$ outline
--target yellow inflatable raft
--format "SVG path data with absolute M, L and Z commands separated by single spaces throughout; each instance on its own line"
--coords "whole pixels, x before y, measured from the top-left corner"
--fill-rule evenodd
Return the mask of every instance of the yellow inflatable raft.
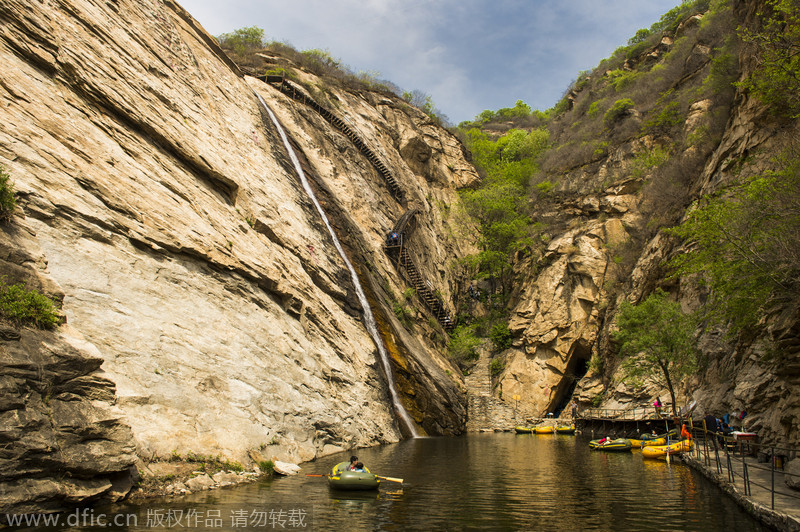
M 658 446 L 663 446 L 667 444 L 667 438 L 657 438 L 650 440 L 640 440 L 641 448 L 643 449 L 647 447 Z
M 644 458 L 655 459 L 665 459 L 667 452 L 671 455 L 679 454 L 683 452 L 691 451 L 694 447 L 694 443 L 693 440 L 682 440 L 668 446 L 667 445 L 655 446 L 647 446 L 642 448 L 642 455 Z

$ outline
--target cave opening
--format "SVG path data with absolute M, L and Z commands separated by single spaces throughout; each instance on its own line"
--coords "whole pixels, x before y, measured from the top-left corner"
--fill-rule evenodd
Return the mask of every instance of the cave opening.
M 573 346 L 565 373 L 557 387 L 556 394 L 551 403 L 552 407 L 548 410 L 553 412 L 555 417 L 560 416 L 561 412 L 568 406 L 578 382 L 585 376 L 588 371 L 591 354 L 590 346 L 582 342 L 576 342 Z

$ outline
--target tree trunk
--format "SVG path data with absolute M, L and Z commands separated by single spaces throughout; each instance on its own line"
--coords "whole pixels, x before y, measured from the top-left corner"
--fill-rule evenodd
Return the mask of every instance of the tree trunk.
M 676 399 L 674 389 L 671 380 L 669 372 L 668 365 L 662 362 L 659 363 L 664 374 L 672 402 L 672 406 L 673 416 L 677 417 Z

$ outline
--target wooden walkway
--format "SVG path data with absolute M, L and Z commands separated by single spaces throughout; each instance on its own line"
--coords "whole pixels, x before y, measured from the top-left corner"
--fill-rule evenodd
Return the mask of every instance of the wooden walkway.
M 717 444 L 713 434 L 698 430 L 693 432 L 696 443 L 695 451 L 681 455 L 681 461 L 700 472 L 717 484 L 746 510 L 764 523 L 778 530 L 795 531 L 800 530 L 800 491 L 789 489 L 785 482 L 788 473 L 784 470 L 785 461 L 772 458 L 782 454 L 798 456 L 798 449 L 764 448 L 750 445 L 735 447 Z M 759 460 L 759 456 L 768 458 L 766 462 Z
M 778 530 L 800 532 L 800 491 L 789 489 L 785 482 L 788 473 L 782 468 L 789 459 L 800 457 L 800 448 L 763 447 L 754 441 L 736 441 L 733 436 L 721 436 L 705 430 L 701 419 L 679 418 L 689 427 L 694 427 L 691 432 L 696 443 L 695 451 L 681 455 L 679 460 L 702 473 L 738 502 L 743 508 L 765 524 Z M 635 438 L 640 434 L 655 431 L 660 434 L 674 427 L 673 416 L 657 417 L 653 408 L 640 408 L 633 410 L 589 409 L 580 413 L 576 425 L 583 433 L 593 437 L 605 436 Z

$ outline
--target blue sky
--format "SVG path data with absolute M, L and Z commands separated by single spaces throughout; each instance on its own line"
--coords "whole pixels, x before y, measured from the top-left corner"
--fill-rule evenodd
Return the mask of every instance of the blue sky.
M 436 107 L 454 123 L 472 119 L 483 110 L 512 107 L 519 98 L 536 109 L 548 109 L 558 101 L 579 71 L 591 69 L 629 39 L 638 29 L 649 26 L 682 0 L 249 0 L 177 0 L 214 36 L 244 27 L 257 26 L 264 29 L 266 39 L 287 42 L 299 50 L 322 48 L 353 70 L 377 73 L 379 78 L 391 81 L 403 90 L 418 90 L 431 96 Z

